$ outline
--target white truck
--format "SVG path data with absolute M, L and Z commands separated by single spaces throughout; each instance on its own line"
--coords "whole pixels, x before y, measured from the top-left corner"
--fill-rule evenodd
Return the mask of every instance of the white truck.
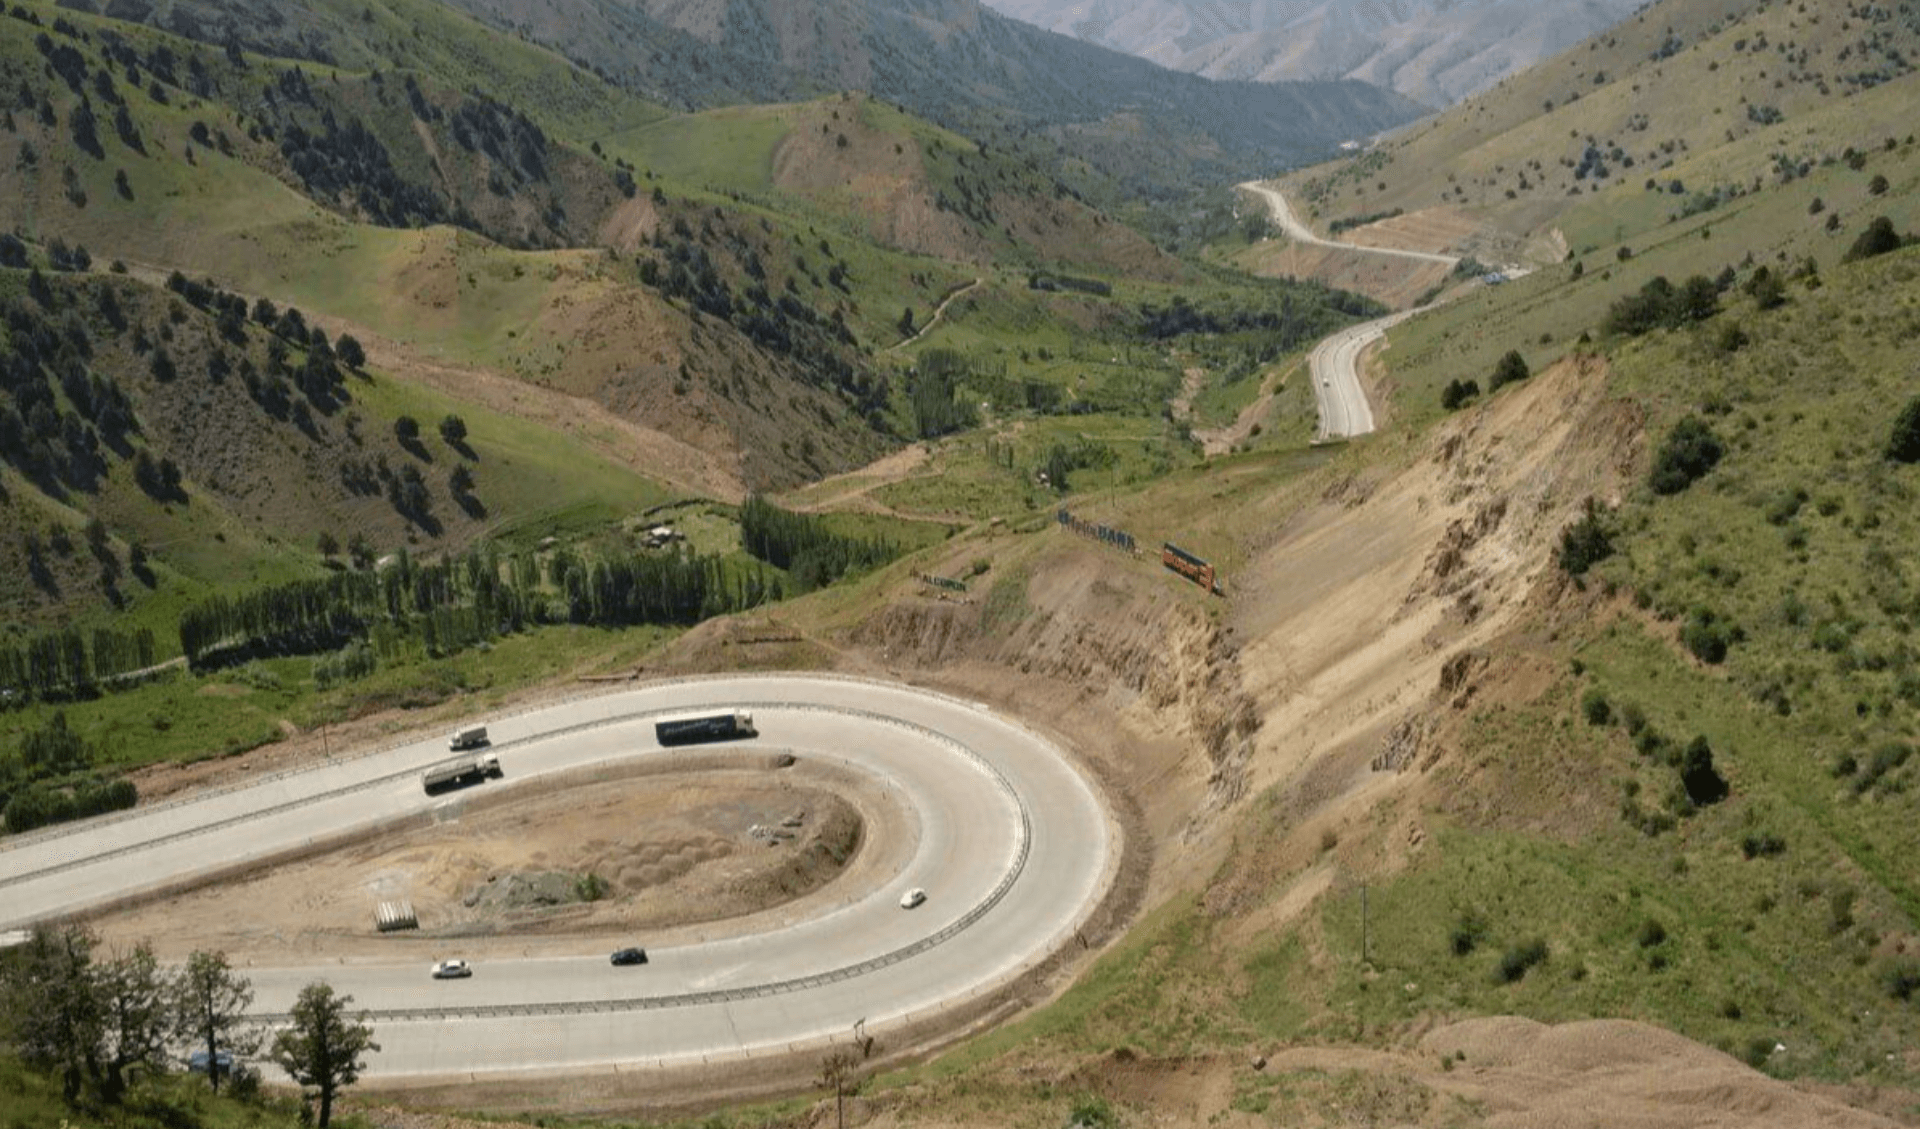
M 489 744 L 488 729 L 484 726 L 469 726 L 456 731 L 449 737 L 448 746 L 451 751 L 461 751 L 484 746 Z
M 494 754 L 485 753 L 454 759 L 432 767 L 423 774 L 422 780 L 425 791 L 431 793 L 444 789 L 481 782 L 491 777 L 498 777 L 503 774 L 498 758 Z

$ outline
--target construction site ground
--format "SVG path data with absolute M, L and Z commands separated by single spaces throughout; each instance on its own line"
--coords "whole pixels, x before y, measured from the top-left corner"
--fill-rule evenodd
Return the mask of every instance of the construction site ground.
M 196 948 L 222 948 L 238 963 L 269 963 L 315 953 L 379 961 L 457 955 L 477 959 L 496 953 L 595 953 L 628 944 L 664 946 L 759 930 L 817 913 L 848 890 L 883 880 L 900 866 L 914 839 L 913 818 L 868 783 L 800 763 L 774 772 L 715 771 L 643 776 L 549 791 L 462 810 L 457 805 L 433 825 L 378 835 L 327 853 L 229 878 L 102 917 L 95 923 L 109 945 L 150 941 L 163 959 L 177 959 Z M 410 902 L 421 928 L 380 934 L 374 926 L 379 902 Z M 579 900 L 586 874 L 605 884 L 598 900 Z

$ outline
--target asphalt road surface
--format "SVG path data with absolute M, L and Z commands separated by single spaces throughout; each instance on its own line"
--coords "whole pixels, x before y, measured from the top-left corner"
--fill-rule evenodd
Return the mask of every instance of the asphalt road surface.
M 291 948 L 280 966 L 250 968 L 258 1014 L 284 1015 L 302 985 L 323 978 L 369 1012 L 382 1050 L 371 1059 L 369 1076 L 401 1077 L 697 1062 L 798 1050 L 848 1036 L 859 1020 L 876 1036 L 896 1021 L 918 1020 L 1007 983 L 1070 939 L 1107 889 L 1118 840 L 1094 786 L 1047 740 L 982 706 L 889 683 L 806 675 L 766 675 L 663 682 L 507 717 L 485 718 L 505 778 L 429 798 L 420 772 L 449 756 L 442 738 L 345 758 L 303 771 L 0 843 L 0 930 L 90 909 L 417 816 L 455 821 L 471 796 L 555 773 L 658 753 L 652 722 L 663 714 L 745 707 L 754 713 L 758 736 L 729 744 L 837 761 L 884 783 L 912 813 L 918 840 L 901 870 L 880 884 L 853 891 L 820 916 L 765 933 L 650 951 L 645 966 L 612 967 L 606 956 L 476 960 L 469 980 L 434 981 L 418 940 L 407 940 L 405 959 L 350 962 Z M 899 896 L 913 886 L 927 889 L 926 904 L 903 911 Z M 458 941 L 446 941 L 432 956 L 461 957 Z
M 1405 311 L 1340 331 L 1321 342 L 1310 356 L 1310 377 L 1320 417 L 1319 439 L 1351 438 L 1371 433 L 1375 428 L 1371 409 L 1357 371 L 1359 358 L 1390 329 L 1425 308 Z M 1458 257 L 1424 252 L 1365 246 L 1320 238 L 1295 216 L 1282 193 L 1257 181 L 1239 185 L 1265 202 L 1274 221 L 1288 239 L 1301 243 L 1454 266 Z
M 1349 438 L 1368 434 L 1375 430 L 1372 412 L 1359 376 L 1358 365 L 1360 357 L 1392 327 L 1423 310 L 1419 309 L 1404 311 L 1342 330 L 1319 343 L 1309 357 L 1309 374 L 1320 416 L 1319 439 Z

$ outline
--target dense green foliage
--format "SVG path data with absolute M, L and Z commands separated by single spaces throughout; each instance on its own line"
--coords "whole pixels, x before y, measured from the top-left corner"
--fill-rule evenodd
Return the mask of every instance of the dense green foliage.
M 1441 404 L 1446 411 L 1455 411 L 1479 396 L 1481 392 L 1480 386 L 1476 380 L 1462 381 L 1456 378 L 1452 380 L 1442 389 Z
M 1896 417 L 1886 448 L 1887 457 L 1895 462 L 1908 463 L 1920 462 L 1920 395 L 1908 402 Z
M 1650 484 L 1656 493 L 1666 495 L 1679 493 L 1712 470 L 1724 455 L 1724 445 L 1710 427 L 1696 416 L 1687 416 L 1676 422 L 1663 440 L 1655 458 L 1650 477 Z
M 183 971 L 163 969 L 146 943 L 99 960 L 97 937 L 83 924 L 36 925 L 25 944 L 0 954 L 0 1033 L 28 1068 L 59 1078 L 64 1103 L 70 1108 L 85 1103 L 116 1107 L 127 1101 L 135 1079 L 163 1071 L 198 1048 L 216 1052 L 244 1051 L 253 1044 L 240 1030 L 240 1015 L 251 995 L 245 980 L 232 974 L 222 954 L 194 953 Z M 235 1071 L 257 1084 L 257 1076 L 243 1069 Z
M 1509 350 L 1499 361 L 1489 379 L 1488 392 L 1496 392 L 1506 385 L 1526 380 L 1531 376 L 1531 371 L 1524 358 L 1517 350 Z
M 1556 555 L 1557 562 L 1568 575 L 1577 577 L 1585 574 L 1596 564 L 1612 555 L 1614 548 L 1612 538 L 1605 517 L 1596 501 L 1590 498 L 1586 501 L 1582 517 L 1565 528 L 1562 532 Z
M 929 349 L 920 355 L 917 366 L 909 372 L 907 384 L 909 404 L 916 435 L 923 439 L 933 438 L 976 425 L 979 417 L 972 405 L 958 395 L 960 386 L 972 373 L 965 355 L 949 349 Z
M 835 533 L 824 519 L 817 516 L 784 510 L 755 495 L 748 498 L 740 514 L 742 542 L 749 554 L 789 572 L 796 595 L 833 583 L 848 573 L 867 570 L 889 562 L 901 554 L 898 546 L 884 539 L 851 537 Z
M 317 654 L 370 643 L 374 652 L 390 651 L 401 639 L 418 638 L 432 655 L 446 653 L 539 624 L 562 622 L 608 626 L 651 624 L 687 625 L 782 598 L 782 585 L 764 574 L 730 571 L 717 557 L 675 552 L 588 559 L 564 550 L 542 560 L 525 555 L 503 560 L 491 547 L 431 563 L 419 563 L 403 552 L 382 572 L 353 571 L 258 589 L 241 595 L 211 597 L 186 608 L 180 619 L 181 648 L 194 670 L 212 669 L 277 655 Z M 361 650 L 334 663 L 329 679 L 373 670 L 378 656 Z
M 69 727 L 64 713 L 56 713 L 42 726 L 26 732 L 15 749 L 0 750 L 0 811 L 7 833 L 20 833 L 51 824 L 134 807 L 138 792 L 131 781 L 97 774 L 98 749 Z
M 1851 245 L 1843 258 L 1843 262 L 1852 262 L 1874 257 L 1899 249 L 1906 241 L 1895 229 L 1891 220 L 1884 216 L 1872 220 Z
M 271 1047 L 272 1058 L 318 1103 L 314 1121 L 319 1129 L 328 1129 L 335 1100 L 342 1089 L 357 1082 L 367 1055 L 380 1049 L 362 1015 L 349 1016 L 346 1009 L 353 997 L 336 995 L 330 985 L 317 981 L 303 988 L 291 1012 L 290 1025 L 276 1034 Z
M 151 629 L 138 626 L 122 631 L 99 627 L 85 634 L 75 627 L 34 636 L 19 646 L 0 645 L 0 692 L 14 698 L 52 698 L 82 696 L 97 691 L 100 683 L 116 681 L 155 664 L 155 641 Z
M 1605 324 L 1608 332 L 1625 336 L 1638 336 L 1657 328 L 1673 328 L 1711 318 L 1719 311 L 1719 288 L 1714 280 L 1695 274 L 1677 289 L 1664 277 L 1656 277 L 1645 285 L 1639 293 L 1619 299 L 1609 309 Z

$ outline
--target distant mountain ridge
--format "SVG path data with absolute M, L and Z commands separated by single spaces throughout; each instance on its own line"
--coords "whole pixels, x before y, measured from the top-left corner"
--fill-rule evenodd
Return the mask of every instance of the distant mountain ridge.
M 1281 81 L 1356 79 L 1380 85 L 1434 107 L 1449 105 L 1617 23 L 1644 5 L 1641 0 L 988 0 L 1000 12 L 1046 29 L 1152 60 L 1162 66 L 1224 80 Z
M 1165 192 L 1189 188 L 1196 179 L 1219 179 L 1325 155 L 1341 142 L 1404 123 L 1421 113 L 1421 106 L 1383 89 L 1351 80 L 1289 84 L 1213 82 L 1035 28 L 967 0 L 447 0 L 468 12 L 544 44 L 649 97 L 688 107 L 789 100 L 849 89 L 863 90 L 944 125 L 990 140 L 1001 131 L 1024 137 L 1037 134 L 1135 188 Z

